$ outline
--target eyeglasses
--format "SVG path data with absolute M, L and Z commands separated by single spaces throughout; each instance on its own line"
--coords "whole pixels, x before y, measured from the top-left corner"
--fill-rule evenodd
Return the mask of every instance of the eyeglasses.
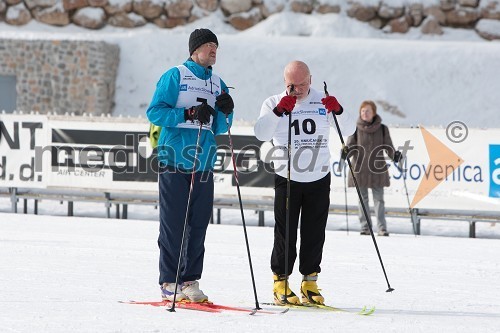
M 292 86 L 301 90 L 310 86 L 311 82 L 310 76 L 306 79 L 302 80 L 302 82 L 296 83 L 292 83 L 288 81 L 285 78 L 285 83 L 288 90 L 290 90 Z
M 218 45 L 216 43 L 212 42 L 207 42 L 209 43 L 205 43 L 206 47 L 211 48 L 213 48 L 218 49 Z
M 289 89 L 293 86 L 295 88 L 304 88 L 310 84 L 308 83 L 303 83 L 299 84 L 291 84 L 287 85 L 288 90 Z

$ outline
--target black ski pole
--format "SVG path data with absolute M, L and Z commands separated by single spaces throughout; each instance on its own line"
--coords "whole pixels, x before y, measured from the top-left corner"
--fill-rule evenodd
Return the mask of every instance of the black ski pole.
M 349 235 L 349 229 L 348 214 L 348 210 L 347 189 L 347 174 L 345 159 L 347 158 L 347 154 L 345 153 L 344 149 L 341 149 L 341 155 L 339 163 L 339 166 L 337 170 L 339 172 L 343 172 L 344 179 L 345 205 L 346 225 L 347 231 L 347 235 Z
M 345 209 L 346 219 L 347 235 L 349 235 L 349 229 L 348 214 L 348 210 L 347 191 L 347 172 L 346 165 L 344 165 L 344 171 L 343 169 L 344 176 L 344 180 L 345 198 Z
M 291 137 L 292 115 L 292 109 L 288 114 L 288 132 L 287 151 L 288 155 L 287 168 L 287 184 L 286 207 L 285 234 L 285 292 L 284 297 L 285 303 L 288 303 L 287 295 L 288 293 L 288 274 L 289 266 L 288 268 L 289 252 L 289 236 L 290 206 L 291 184 Z M 290 94 L 294 93 L 294 86 L 293 83 L 290 87 Z
M 362 198 L 357 181 L 355 177 L 353 169 L 350 160 L 346 157 L 346 161 L 349 167 L 358 195 L 363 212 L 367 220 L 372 239 L 380 262 L 387 284 L 388 288 L 385 292 L 391 292 L 395 289 L 390 286 L 390 285 L 385 269 L 376 240 L 375 239 L 370 218 L 370 217 L 363 202 Z M 342 149 L 344 150 L 346 154 L 348 153 L 347 148 L 343 139 L 342 135 L 335 112 L 332 112 L 333 117 L 340 140 L 342 145 Z M 326 96 L 330 96 L 327 90 L 327 85 L 324 81 L 324 91 Z
M 406 162 L 406 156 L 402 156 L 401 159 L 400 164 L 404 164 L 402 166 L 398 166 L 396 162 L 396 166 L 399 170 L 403 178 L 404 187 L 407 200 L 408 208 L 408 210 L 412 224 L 413 230 L 415 236 L 416 238 L 417 234 L 416 227 L 414 219 L 413 210 L 410 203 L 406 182 L 407 170 L 404 166 Z
M 231 157 L 232 159 L 234 176 L 236 184 L 239 203 L 240 207 L 242 222 L 244 233 L 249 264 L 253 289 L 255 300 L 255 310 L 261 310 L 258 300 L 253 269 L 249 244 L 247 233 L 244 213 L 242 201 L 241 196 L 239 181 L 237 171 L 236 161 L 234 155 L 233 145 L 229 122 L 228 115 L 226 115 L 226 122 L 228 130 L 228 134 L 229 142 L 231 153 Z
M 188 222 L 188 217 L 190 208 L 191 196 L 193 191 L 196 169 L 196 161 L 198 157 L 199 145 L 201 134 L 203 124 L 200 121 L 200 126 L 198 130 L 196 145 L 196 149 L 193 164 L 193 170 L 191 174 L 191 179 L 189 192 L 188 196 L 187 205 L 183 230 L 179 254 L 176 276 L 173 302 L 171 308 L 167 311 L 175 312 L 175 306 L 180 269 L 181 261 L 185 238 L 186 229 Z

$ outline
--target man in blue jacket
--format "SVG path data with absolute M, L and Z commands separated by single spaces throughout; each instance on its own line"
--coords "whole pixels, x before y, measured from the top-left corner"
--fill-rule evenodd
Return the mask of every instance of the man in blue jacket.
M 163 74 L 158 83 L 151 103 L 147 111 L 147 116 L 150 122 L 162 128 L 158 143 L 160 222 L 158 243 L 160 251 L 159 264 L 159 282 L 164 300 L 173 300 L 179 256 L 181 260 L 176 300 L 188 300 L 196 302 L 208 301 L 208 297 L 200 290 L 198 281 L 201 277 L 205 250 L 204 244 L 207 227 L 212 214 L 214 192 L 213 171 L 216 155 L 215 135 L 227 132 L 227 120 L 232 124 L 233 101 L 224 82 L 212 72 L 212 67 L 216 62 L 218 43 L 216 35 L 207 29 L 196 29 L 191 34 L 189 40 L 190 58 L 180 66 L 173 67 Z M 181 245 L 185 221 L 187 222 L 183 250 Z M 193 175 L 194 181 L 191 193 L 191 179 Z M 186 220 L 188 199 L 190 204 Z

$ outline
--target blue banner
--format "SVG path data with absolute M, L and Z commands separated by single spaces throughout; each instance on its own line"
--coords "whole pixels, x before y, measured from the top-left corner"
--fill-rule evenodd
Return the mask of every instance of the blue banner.
M 489 197 L 500 197 L 500 145 L 489 145 L 489 154 L 490 176 L 490 186 Z

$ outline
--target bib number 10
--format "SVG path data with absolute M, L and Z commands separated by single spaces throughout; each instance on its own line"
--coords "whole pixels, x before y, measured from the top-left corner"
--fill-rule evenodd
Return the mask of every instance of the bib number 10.
M 303 120 L 301 126 L 303 133 L 308 134 L 314 134 L 316 131 L 316 125 L 313 119 L 308 118 Z M 294 130 L 294 134 L 296 135 L 300 135 L 300 129 L 299 120 L 297 119 L 292 122 L 291 126 Z

